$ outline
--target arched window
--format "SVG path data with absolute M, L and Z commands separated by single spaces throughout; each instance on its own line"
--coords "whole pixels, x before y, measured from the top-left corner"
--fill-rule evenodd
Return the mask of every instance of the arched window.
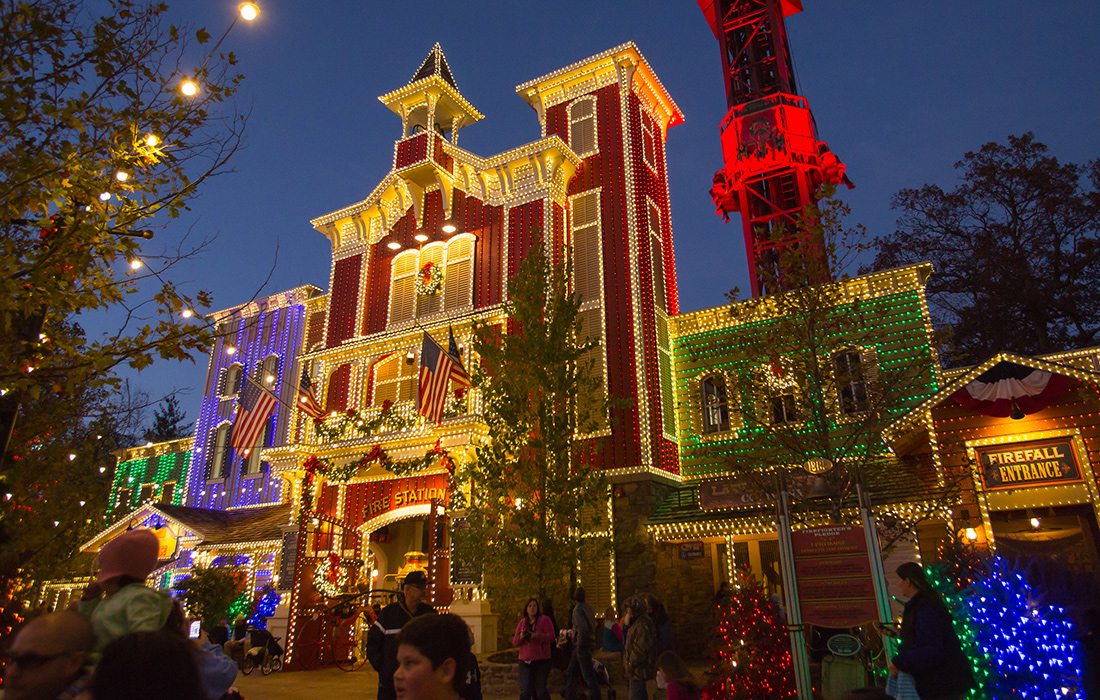
M 579 157 L 584 157 L 598 151 L 596 117 L 596 99 L 592 95 L 576 99 L 568 108 L 569 122 L 569 146 Z
M 275 354 L 271 354 L 265 358 L 261 365 L 259 376 L 257 380 L 264 388 L 275 391 L 278 385 L 280 360 L 279 356 Z
M 841 414 L 849 415 L 869 410 L 869 405 L 866 382 L 861 353 L 857 350 L 850 349 L 837 352 L 833 357 L 834 375 Z
M 234 396 L 240 393 L 244 376 L 243 371 L 243 365 L 240 363 L 232 363 L 226 370 L 223 381 L 221 396 Z
M 475 236 L 464 232 L 453 237 L 447 242 L 435 242 L 427 245 L 421 250 L 408 250 L 395 257 L 391 264 L 391 287 L 389 321 L 390 326 L 398 326 L 445 311 L 459 310 L 472 306 Z M 429 294 L 418 294 L 416 290 L 418 279 L 422 275 L 426 275 L 421 284 L 430 281 L 431 272 L 424 272 L 429 266 L 442 272 L 442 284 L 437 291 Z
M 270 426 L 270 421 L 264 427 L 256 444 L 245 459 L 243 472 L 247 475 L 254 474 L 259 472 L 261 464 L 260 456 L 261 448 L 268 445 L 268 438 Z
M 227 475 L 232 457 L 232 453 L 229 442 L 231 423 L 224 423 L 216 429 L 213 445 L 213 449 L 210 453 L 209 471 L 211 479 L 221 479 Z
M 726 432 L 730 430 L 730 415 L 728 394 L 725 379 L 717 375 L 711 375 L 704 378 L 701 383 L 703 422 L 702 420 L 703 434 Z
M 351 371 L 351 364 L 345 364 L 340 366 L 330 374 L 327 384 L 325 407 L 327 412 L 344 412 L 347 408 L 350 387 Z

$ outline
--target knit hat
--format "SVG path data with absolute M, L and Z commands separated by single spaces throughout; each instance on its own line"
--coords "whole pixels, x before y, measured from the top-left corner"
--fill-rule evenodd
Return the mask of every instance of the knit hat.
M 159 546 L 158 538 L 151 530 L 143 528 L 127 531 L 107 543 L 100 552 L 98 559 L 99 571 L 97 575 L 97 582 L 101 583 L 120 576 L 128 576 L 139 579 L 145 579 L 157 565 Z
M 405 577 L 402 585 L 413 585 L 422 588 L 426 588 L 428 581 L 424 572 L 419 570 L 412 570 Z

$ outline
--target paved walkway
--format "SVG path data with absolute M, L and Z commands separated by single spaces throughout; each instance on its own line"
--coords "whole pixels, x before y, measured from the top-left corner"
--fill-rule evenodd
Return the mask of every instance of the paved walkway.
M 256 670 L 249 677 L 239 673 L 235 685 L 247 700 L 374 700 L 377 696 L 377 674 L 371 670 L 348 672 L 333 667 L 314 671 L 280 672 L 264 677 Z

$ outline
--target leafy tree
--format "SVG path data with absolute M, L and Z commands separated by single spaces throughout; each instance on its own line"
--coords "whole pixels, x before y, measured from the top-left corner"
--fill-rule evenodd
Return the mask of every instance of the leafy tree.
M 601 473 L 580 463 L 586 445 L 576 437 L 594 429 L 599 411 L 584 411 L 579 397 L 591 395 L 598 382 L 593 378 L 589 352 L 596 345 L 579 337 L 578 302 L 569 289 L 567 271 L 548 262 L 540 243 L 535 243 L 509 284 L 507 332 L 496 326 L 477 326 L 472 350 L 480 358 L 474 380 L 481 389 L 487 437 L 477 444 L 472 462 L 455 476 L 461 489 L 471 494 L 463 516 L 464 526 L 456 529 L 457 556 L 464 561 L 482 561 L 487 587 L 500 591 L 546 592 L 576 578 L 576 566 L 591 521 L 583 516 L 606 496 L 606 484 Z
M 195 64 L 190 63 L 191 44 L 210 41 L 206 30 L 191 31 L 167 23 L 167 5 L 111 0 L 100 17 L 75 0 L 13 0 L 0 6 L 0 54 L 3 58 L 3 79 L 0 83 L 0 385 L 7 391 L 0 405 L 0 450 L 5 447 L 20 402 L 32 401 L 45 392 L 72 397 L 84 386 L 118 385 L 117 366 L 145 367 L 155 359 L 191 359 L 209 343 L 208 329 L 187 319 L 211 301 L 207 293 L 185 294 L 166 273 L 186 254 L 181 244 L 165 246 L 166 254 L 154 255 L 140 242 L 153 234 L 151 229 L 181 215 L 205 179 L 222 170 L 239 143 L 244 120 L 226 109 L 241 79 L 232 53 L 218 52 L 221 41 Z M 118 324 L 100 337 L 91 337 L 71 319 L 91 313 Z M 198 94 L 186 98 L 175 89 L 185 75 L 199 83 Z
M 186 421 L 186 416 L 181 409 L 175 395 L 168 395 L 161 406 L 154 410 L 154 418 L 153 425 L 144 432 L 144 439 L 155 443 L 178 439 L 187 436 L 190 432 L 192 424 Z
M 1100 342 L 1100 298 L 1095 291 L 1100 281 L 1100 159 L 1082 163 L 1061 163 L 1031 132 L 1008 137 L 1007 143 L 990 142 L 965 155 L 955 165 L 961 180 L 952 190 L 933 184 L 898 192 L 892 205 L 901 212 L 897 231 L 880 239 L 874 265 L 879 269 L 928 260 L 936 268 L 928 288 L 936 321 L 950 331 L 949 359 L 958 363 L 977 363 L 1002 350 L 1036 355 Z
M 0 507 L 0 583 L 20 579 L 41 579 L 86 572 L 78 556 L 79 546 L 100 531 L 104 524 L 104 513 L 115 464 L 114 451 L 135 445 L 140 419 L 141 397 L 107 393 L 107 389 L 87 386 L 62 398 L 47 393 L 24 404 L 22 417 L 13 434 Z
M 181 582 L 178 587 L 182 592 L 181 596 L 191 616 L 200 618 L 205 624 L 215 624 L 226 618 L 231 605 L 242 595 L 245 585 L 241 572 L 232 567 L 195 567 L 189 577 Z

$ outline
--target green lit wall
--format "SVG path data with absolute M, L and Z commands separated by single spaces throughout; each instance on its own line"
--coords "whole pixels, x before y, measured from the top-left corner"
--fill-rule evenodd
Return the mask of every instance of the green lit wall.
M 191 450 L 170 452 L 154 457 L 134 459 L 120 462 L 117 466 L 106 509 L 109 520 L 131 511 L 141 505 L 142 486 L 153 484 L 152 500 L 162 501 L 163 489 L 166 483 L 175 482 L 169 502 L 176 505 L 182 504 L 183 489 L 191 459 Z
M 743 388 L 751 384 L 750 375 L 777 360 L 762 350 L 760 337 L 777 331 L 778 320 L 765 318 L 740 323 L 737 306 L 689 314 L 678 326 L 673 345 L 677 398 L 677 421 L 681 472 L 685 478 L 703 478 L 729 471 L 731 463 L 750 463 L 766 443 L 771 427 L 756 415 L 762 406 L 759 397 L 747 396 Z M 923 277 L 910 268 L 883 283 L 881 273 L 857 292 L 860 314 L 841 319 L 837 315 L 849 313 L 852 296 L 846 302 L 819 314 L 830 332 L 823 334 L 820 344 L 824 349 L 854 345 L 873 351 L 875 384 L 883 394 L 882 404 L 876 406 L 875 423 L 883 427 L 937 392 L 939 370 L 924 292 Z M 744 419 L 739 429 L 705 436 L 701 435 L 701 383 L 704 377 L 719 371 L 737 391 L 730 394 L 730 409 L 739 409 Z M 869 431 L 870 419 L 859 430 L 852 428 L 854 421 L 841 419 L 831 412 L 825 422 L 845 448 L 865 454 L 884 454 L 888 451 L 878 430 Z M 807 435 L 806 444 L 811 444 L 814 438 Z

